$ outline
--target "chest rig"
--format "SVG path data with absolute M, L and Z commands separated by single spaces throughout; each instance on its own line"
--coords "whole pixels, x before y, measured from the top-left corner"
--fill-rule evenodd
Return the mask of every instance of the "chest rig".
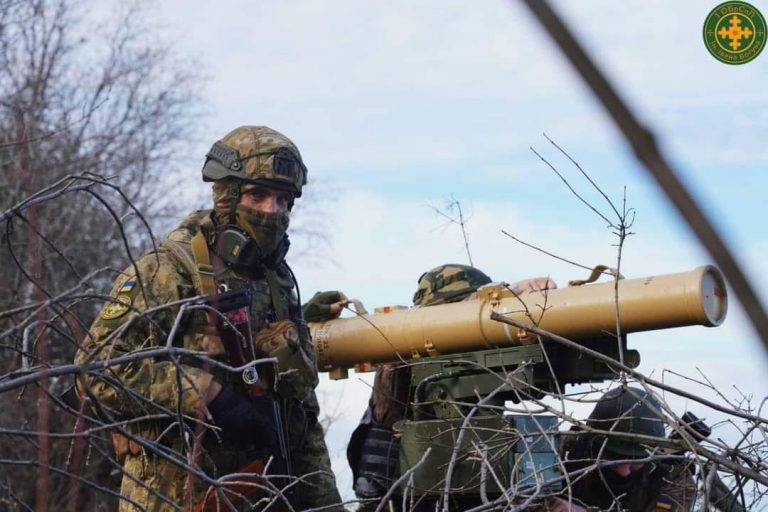
M 247 289 L 251 294 L 252 298 L 250 309 L 254 334 L 270 323 L 285 320 L 301 321 L 297 306 L 292 303 L 290 292 L 291 288 L 287 287 L 277 270 L 265 267 L 261 269 L 263 273 L 263 279 L 254 278 L 250 279 L 242 277 L 220 264 L 215 266 L 212 262 L 205 234 L 199 230 L 192 238 L 190 242 L 196 271 L 193 278 L 198 292 L 202 295 L 212 295 L 218 292 Z
M 205 231 L 201 229 L 196 232 L 189 241 L 194 262 L 193 282 L 198 294 L 205 295 L 212 295 L 218 292 L 247 290 L 251 298 L 249 310 L 251 321 L 251 333 L 254 337 L 263 329 L 272 323 L 289 320 L 296 328 L 302 350 L 314 363 L 315 355 L 309 330 L 302 316 L 299 296 L 293 292 L 296 282 L 293 274 L 284 262 L 276 268 L 260 267 L 259 274 L 246 277 L 226 267 L 221 260 L 217 259 L 212 263 L 210 250 L 208 246 Z

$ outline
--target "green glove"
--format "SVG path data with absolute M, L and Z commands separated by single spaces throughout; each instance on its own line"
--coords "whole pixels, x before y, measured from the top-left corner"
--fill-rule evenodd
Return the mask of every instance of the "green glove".
M 292 321 L 282 321 L 270 324 L 259 332 L 253 339 L 255 347 L 261 352 L 277 359 L 278 377 L 276 384 L 276 390 L 284 398 L 289 399 L 296 398 L 300 401 L 304 400 L 318 384 L 317 370 L 313 347 L 308 339 L 303 342 L 298 330 Z
M 308 322 L 323 322 L 338 317 L 340 310 L 334 313 L 331 309 L 332 305 L 339 302 L 346 301 L 346 297 L 340 291 L 327 291 L 325 292 L 317 292 L 302 308 L 304 319 Z

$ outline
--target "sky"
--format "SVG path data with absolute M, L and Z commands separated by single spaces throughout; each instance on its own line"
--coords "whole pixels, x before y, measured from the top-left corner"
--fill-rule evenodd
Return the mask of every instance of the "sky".
M 636 160 L 605 113 L 520 2 L 495 1 L 263 1 L 220 0 L 214 9 L 208 1 L 168 0 L 148 10 L 183 55 L 209 77 L 201 94 L 209 112 L 200 125 L 201 140 L 189 141 L 190 173 L 196 174 L 211 143 L 239 124 L 264 124 L 285 133 L 299 146 L 310 173 L 307 198 L 298 201 L 293 225 L 329 229 L 329 244 L 307 251 L 299 229 L 293 237 L 294 253 L 303 255 L 292 262 L 305 298 L 318 290 L 338 289 L 372 307 L 389 304 L 410 304 L 418 276 L 443 262 L 468 263 L 460 230 L 433 211 L 458 199 L 467 217 L 468 239 L 473 262 L 496 280 L 510 280 L 549 275 L 562 286 L 586 272 L 532 250 L 502 235 L 503 229 L 528 242 L 589 266 L 616 262 L 615 240 L 602 220 L 580 203 L 530 148 L 534 147 L 601 211 L 610 211 L 605 202 L 543 136 L 545 132 L 571 155 L 618 205 L 624 195 L 637 216 L 623 253 L 622 274 L 632 277 L 678 272 L 713 262 Z M 746 269 L 763 299 L 768 304 L 768 203 L 764 197 L 768 190 L 768 51 L 741 67 L 722 64 L 707 53 L 701 35 L 705 15 L 719 2 L 638 0 L 586 0 L 553 3 L 640 117 L 657 135 L 661 146 Z M 693 377 L 707 376 L 729 398 L 752 394 L 757 404 L 766 394 L 767 358 L 738 304 L 731 299 L 727 321 L 719 328 L 690 327 L 630 336 L 630 346 L 641 351 L 640 371 L 707 395 L 698 384 L 674 376 L 669 370 Z M 325 411 L 338 416 L 327 435 L 341 493 L 349 498 L 351 481 L 344 454 L 347 440 L 367 402 L 372 374 L 351 375 L 349 380 L 330 382 L 324 377 L 318 391 Z M 209 192 L 203 183 L 180 193 L 180 200 L 195 208 Z M 673 399 L 673 405 L 713 420 L 717 416 L 699 405 Z M 767 0 L 751 2 L 768 15 Z

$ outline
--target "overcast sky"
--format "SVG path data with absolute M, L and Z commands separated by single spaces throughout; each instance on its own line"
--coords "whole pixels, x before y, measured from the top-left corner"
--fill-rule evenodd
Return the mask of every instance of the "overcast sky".
M 606 211 L 605 205 L 541 134 L 545 132 L 579 161 L 612 198 L 619 201 L 626 186 L 628 204 L 638 212 L 625 252 L 623 274 L 636 277 L 691 269 L 712 262 L 634 159 L 611 122 L 519 2 L 487 1 L 219 1 L 213 9 L 210 2 L 177 0 L 149 9 L 184 54 L 195 60 L 211 79 L 203 94 L 211 112 L 201 129 L 204 139 L 190 144 L 191 176 L 198 176 L 201 159 L 213 141 L 240 124 L 266 124 L 290 136 L 299 146 L 332 228 L 332 246 L 318 257 L 293 261 L 305 297 L 319 289 L 340 289 L 368 305 L 409 304 L 420 273 L 443 262 L 467 263 L 460 232 L 431 211 L 456 197 L 469 215 L 468 234 L 474 263 L 498 281 L 548 274 L 562 285 L 585 272 L 535 252 L 501 235 L 500 229 L 589 266 L 615 262 L 614 240 L 602 221 L 580 204 L 528 147 L 534 146 L 555 164 L 580 191 Z M 556 2 L 556 6 L 647 124 L 655 129 L 662 146 L 739 257 L 767 303 L 768 149 L 768 52 L 742 67 L 722 64 L 706 53 L 701 35 L 704 18 L 717 2 L 622 1 Z M 760 399 L 766 395 L 767 359 L 734 300 L 725 324 L 716 330 L 697 327 L 630 336 L 630 345 L 642 351 L 641 371 L 691 387 L 661 370 L 670 369 L 695 377 L 699 368 L 731 397 L 739 395 L 733 386 Z M 328 435 L 342 494 L 349 496 L 351 485 L 344 455 L 346 440 L 366 405 L 370 375 L 320 385 L 323 404 L 342 413 Z M 675 403 L 709 418 L 711 414 L 697 404 Z M 296 223 L 313 223 L 299 202 Z M 188 197 L 208 197 L 202 184 Z M 753 0 L 753 4 L 768 15 L 766 0 Z M 294 248 L 302 248 L 301 237 L 294 237 Z

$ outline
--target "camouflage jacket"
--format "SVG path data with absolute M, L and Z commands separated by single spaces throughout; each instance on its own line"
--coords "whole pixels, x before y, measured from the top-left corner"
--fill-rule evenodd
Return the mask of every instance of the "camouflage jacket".
M 221 340 L 206 327 L 205 314 L 199 310 L 183 317 L 175 327 L 182 300 L 202 294 L 189 241 L 201 230 L 212 247 L 215 235 L 209 210 L 191 213 L 154 251 L 146 253 L 118 277 L 111 292 L 112 301 L 105 304 L 76 357 L 78 363 L 116 357 L 151 347 L 170 345 L 207 353 L 212 358 L 228 362 Z M 231 372 L 215 372 L 193 357 L 173 361 L 166 357 L 148 358 L 109 368 L 89 380 L 91 396 L 103 410 L 126 422 L 128 431 L 146 440 L 172 448 L 180 461 L 190 461 L 213 479 L 234 472 L 247 461 L 230 445 L 199 424 L 209 420 L 204 402 L 205 393 L 213 378 L 226 382 Z M 319 409 L 315 394 L 312 390 L 305 397 L 284 397 L 282 407 L 288 429 L 288 442 L 292 469 L 295 476 L 308 475 L 300 491 L 303 506 L 312 507 L 340 503 L 321 426 L 317 420 Z M 169 510 L 167 501 L 180 503 L 183 494 L 195 503 L 208 486 L 199 483 L 190 490 L 189 473 L 143 446 L 133 443 L 126 457 L 122 493 L 126 498 L 120 510 L 135 510 L 131 501 L 148 510 Z M 225 267 L 212 255 L 217 284 L 234 290 L 248 288 L 252 296 L 251 311 L 254 334 L 277 317 L 266 278 L 262 275 L 243 276 Z M 281 264 L 276 270 L 280 293 L 291 320 L 303 325 L 292 278 L 286 264 Z M 314 359 L 314 352 L 306 329 L 300 329 L 302 348 Z M 190 440 L 196 437 L 202 440 L 193 457 Z M 183 428 L 171 419 L 184 415 Z

